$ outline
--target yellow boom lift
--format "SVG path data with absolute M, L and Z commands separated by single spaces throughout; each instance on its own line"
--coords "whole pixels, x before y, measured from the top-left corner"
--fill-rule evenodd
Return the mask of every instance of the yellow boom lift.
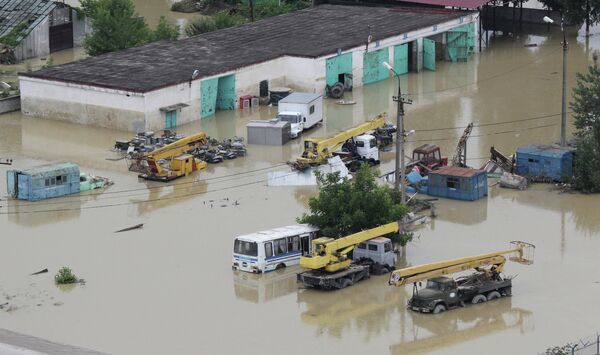
M 302 256 L 300 260 L 300 266 L 308 270 L 298 274 L 297 280 L 310 287 L 317 287 L 325 289 L 338 289 L 347 287 L 363 279 L 370 277 L 371 271 L 375 274 L 383 274 L 394 269 L 396 262 L 396 254 L 394 253 L 391 240 L 382 236 L 399 232 L 400 222 L 393 222 L 380 226 L 359 232 L 337 239 L 322 237 L 313 240 L 311 252 L 308 256 Z M 353 259 L 349 258 L 348 253 L 353 250 Z
M 300 157 L 294 162 L 290 162 L 291 166 L 298 170 L 303 170 L 311 166 L 326 164 L 328 159 L 348 141 L 356 137 L 361 143 L 362 147 L 358 147 L 354 153 L 359 157 L 365 159 L 373 159 L 378 161 L 378 148 L 374 139 L 376 137 L 369 135 L 364 135 L 365 133 L 385 126 L 385 112 L 377 116 L 374 120 L 368 121 L 357 126 L 349 129 L 329 138 L 308 138 L 304 140 L 304 150 Z M 365 147 L 365 142 L 369 145 Z
M 131 158 L 129 170 L 142 173 L 138 176 L 147 180 L 164 181 L 169 181 L 179 177 L 186 176 L 195 171 L 204 169 L 208 163 L 197 158 L 188 153 L 194 149 L 209 144 L 205 133 L 200 132 L 193 135 L 181 139 L 152 151 L 136 155 Z
M 413 283 L 413 295 L 408 304 L 408 308 L 416 311 L 437 313 L 469 303 L 479 303 L 505 296 L 511 296 L 512 280 L 501 275 L 507 260 L 506 255 L 510 255 L 509 260 L 527 265 L 532 265 L 535 245 L 520 241 L 512 241 L 510 249 L 473 256 L 415 266 L 393 271 L 388 284 L 400 287 Z M 454 279 L 446 276 L 455 273 L 469 270 L 474 269 L 474 273 Z M 427 279 L 426 287 L 419 290 L 416 284 Z

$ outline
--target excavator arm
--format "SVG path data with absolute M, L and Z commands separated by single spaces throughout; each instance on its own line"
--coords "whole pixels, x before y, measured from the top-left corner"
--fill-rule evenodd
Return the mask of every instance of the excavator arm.
M 533 263 L 533 252 L 535 245 L 520 241 L 514 241 L 510 243 L 513 247 L 510 249 L 473 256 L 426 264 L 400 269 L 393 272 L 390 276 L 389 284 L 398 287 L 428 279 L 477 268 L 489 268 L 486 270 L 501 273 L 506 262 L 506 255 L 513 255 L 509 260 L 528 265 Z

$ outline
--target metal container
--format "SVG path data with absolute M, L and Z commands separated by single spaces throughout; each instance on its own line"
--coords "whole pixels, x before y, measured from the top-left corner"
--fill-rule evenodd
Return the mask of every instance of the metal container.
M 572 177 L 573 173 L 573 148 L 550 145 L 527 145 L 518 148 L 516 155 L 516 164 L 517 174 L 522 176 L 546 179 L 561 182 Z
M 488 194 L 487 173 L 483 170 L 450 166 L 448 167 L 443 167 L 428 174 L 428 186 L 427 193 L 432 196 L 461 200 L 473 201 L 482 198 Z
M 290 140 L 290 131 L 291 127 L 289 122 L 277 120 L 253 120 L 246 125 L 247 129 L 247 138 L 249 144 L 272 145 L 283 145 Z

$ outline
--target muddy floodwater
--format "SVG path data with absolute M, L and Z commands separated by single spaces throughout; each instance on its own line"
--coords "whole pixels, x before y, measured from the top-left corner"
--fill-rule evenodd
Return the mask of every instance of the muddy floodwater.
M 11 308 L 0 310 L 0 328 L 114 354 L 259 354 L 276 353 L 413 354 L 418 353 L 473 354 L 532 354 L 597 332 L 599 323 L 600 271 L 600 197 L 556 192 L 551 185 L 537 185 L 525 191 L 506 190 L 492 185 L 488 198 L 474 202 L 438 201 L 438 218 L 417 231 L 398 267 L 504 249 L 511 240 L 524 240 L 537 245 L 534 265 L 506 264 L 506 274 L 515 275 L 513 297 L 432 316 L 404 310 L 412 288 L 391 288 L 386 277 L 375 277 L 343 290 L 327 293 L 299 288 L 295 281 L 298 267 L 259 276 L 231 271 L 231 255 L 234 236 L 293 223 L 305 211 L 308 199 L 316 194 L 316 188 L 266 187 L 267 172 L 288 169 L 283 163 L 299 154 L 301 139 L 282 147 L 249 146 L 249 156 L 211 166 L 204 172 L 167 184 L 141 182 L 126 169 L 125 161 L 108 161 L 115 140 L 130 138 L 130 133 L 29 118 L 14 113 L 0 116 L 0 157 L 14 159 L 13 167 L 21 168 L 52 161 L 71 161 L 80 164 L 84 171 L 113 179 L 116 184 L 106 190 L 33 203 L 6 200 L 6 166 L 0 164 L 0 304 L 8 302 Z M 402 88 L 414 101 L 406 113 L 406 128 L 416 131 L 407 144 L 407 152 L 426 141 L 440 145 L 444 155 L 452 156 L 458 138 L 469 121 L 476 125 L 468 145 L 468 164 L 478 167 L 485 162 L 491 145 L 509 155 L 522 144 L 555 142 L 559 137 L 561 62 L 560 33 L 541 30 L 538 35 L 490 38 L 490 48 L 466 63 L 438 63 L 437 71 L 403 76 Z M 305 134 L 314 137 L 332 135 L 384 110 L 394 117 L 394 79 L 357 89 L 345 98 L 357 101 L 355 106 L 339 106 L 327 100 L 324 125 Z M 245 124 L 251 119 L 272 117 L 276 108 L 258 110 L 218 112 L 216 116 L 181 127 L 179 132 L 189 134 L 200 129 L 217 138 L 245 135 Z M 574 72 L 586 69 L 594 49 L 600 49 L 600 28 L 595 28 L 589 41 L 570 33 L 569 86 L 574 86 Z M 66 265 L 87 282 L 84 286 L 56 287 L 52 279 L 58 268 Z M 392 171 L 394 152 L 383 152 L 382 172 Z M 116 234 L 116 230 L 144 222 L 143 229 Z M 45 268 L 51 272 L 35 276 L 29 274 Z

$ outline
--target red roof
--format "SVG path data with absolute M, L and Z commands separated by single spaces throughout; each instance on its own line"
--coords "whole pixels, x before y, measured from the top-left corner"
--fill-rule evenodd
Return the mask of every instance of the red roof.
M 475 9 L 483 5 L 487 4 L 490 0 L 401 0 L 401 2 L 407 2 L 421 4 L 434 5 L 450 7 L 458 7 L 462 8 Z

